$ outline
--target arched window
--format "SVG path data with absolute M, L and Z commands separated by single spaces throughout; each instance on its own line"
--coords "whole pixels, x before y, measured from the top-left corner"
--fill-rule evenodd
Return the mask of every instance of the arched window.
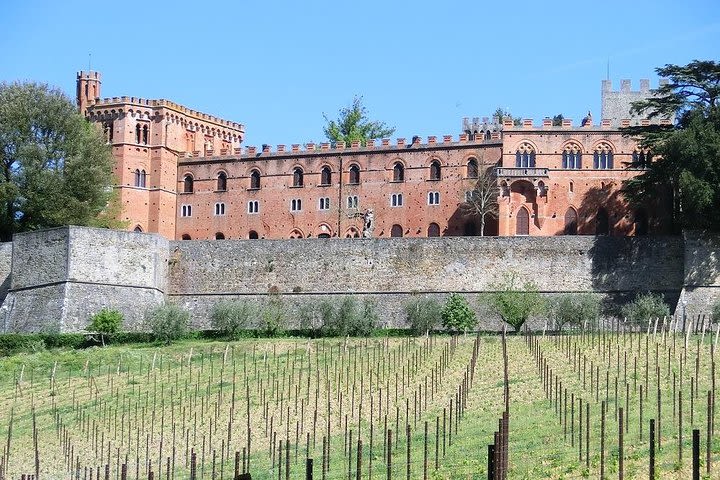
M 651 161 L 652 157 L 650 153 L 645 151 L 636 149 L 633 153 L 632 158 L 632 167 L 634 168 L 643 169 L 648 168 L 649 164 Z
M 134 186 L 139 187 L 140 187 L 140 181 L 141 183 L 140 174 L 140 170 L 138 169 L 137 168 L 134 172 Z
M 184 187 L 183 192 L 186 193 L 193 193 L 194 183 L 194 181 L 192 175 L 188 174 L 184 176 Z
M 430 163 L 430 180 L 441 180 L 441 165 L 439 161 L 436 160 Z
M 608 143 L 602 142 L 597 145 L 595 149 L 594 156 L 594 169 L 613 169 L 613 153 L 612 148 Z
M 140 171 L 139 180 L 140 180 L 139 185 L 140 187 L 145 188 L 146 186 L 146 172 L 144 169 Z
M 215 240 L 224 240 L 225 238 L 224 234 L 221 232 L 217 232 L 215 235 Z
M 393 181 L 396 182 L 404 182 L 405 179 L 404 172 L 405 169 L 403 164 L 400 162 L 396 162 L 393 167 Z
M 349 184 L 359 184 L 360 182 L 360 169 L 358 165 L 351 165 L 349 171 Z
M 360 234 L 357 228 L 354 227 L 350 227 L 346 232 L 345 237 L 346 239 L 355 238 L 360 238 Z
M 608 212 L 604 208 L 600 208 L 596 215 L 596 228 L 595 235 L 609 235 L 609 219 Z
M 321 175 L 320 184 L 323 185 L 331 185 L 332 175 L 330 167 L 326 166 L 321 169 Z
M 250 189 L 257 190 L 255 189 L 260 189 L 261 185 L 261 176 L 259 171 L 257 170 L 252 170 L 250 177 Z
M 574 193 L 574 184 L 571 180 L 569 183 L 569 191 L 570 193 Z
M 183 234 L 181 238 L 183 240 L 191 240 L 191 236 L 188 234 Z
M 529 214 L 527 208 L 521 207 L 518 211 L 516 218 L 516 236 L 525 236 L 529 235 Z
M 535 150 L 533 146 L 527 142 L 523 142 L 518 148 L 516 152 L 516 168 L 534 168 L 536 164 L 535 161 Z
M 582 155 L 580 146 L 576 143 L 572 142 L 566 145 L 563 151 L 562 164 L 562 169 L 581 169 L 581 159 Z
M 440 235 L 440 228 L 438 224 L 436 223 L 431 223 L 428 228 L 428 229 L 427 233 L 428 237 L 439 237 Z
M 466 174 L 467 178 L 477 178 L 478 176 L 478 163 L 476 159 L 474 158 L 470 158 L 467 163 L 467 172 Z
M 149 140 L 149 129 L 148 125 L 144 125 L 142 128 L 142 144 L 147 145 Z
M 258 239 L 259 237 L 258 233 L 256 231 L 252 230 L 251 230 L 248 235 L 248 238 L 251 239 Z
M 301 187 L 304 185 L 303 176 L 303 172 L 302 168 L 298 167 L 296 167 L 293 171 L 293 186 L 296 187 Z
M 226 191 L 227 189 L 227 176 L 225 172 L 220 172 L 217 177 L 217 190 L 220 191 Z
M 143 233 L 143 230 L 141 226 L 139 225 L 138 225 L 134 228 L 134 232 L 137 233 Z
M 391 237 L 403 237 L 403 227 L 397 224 L 394 224 L 391 229 Z
M 296 229 L 295 229 L 293 230 L 292 230 L 289 236 L 290 239 L 299 239 L 303 238 L 303 236 L 302 232 Z
M 648 217 L 646 210 L 640 207 L 635 213 L 634 217 L 635 235 L 638 236 L 644 236 L 648 235 L 649 226 Z
M 564 219 L 564 235 L 577 235 L 577 212 L 571 207 L 566 211 Z
M 141 143 L 141 137 L 142 133 L 141 130 L 141 126 L 138 122 L 138 124 L 136 124 L 135 134 L 136 138 L 136 143 L 139 144 Z

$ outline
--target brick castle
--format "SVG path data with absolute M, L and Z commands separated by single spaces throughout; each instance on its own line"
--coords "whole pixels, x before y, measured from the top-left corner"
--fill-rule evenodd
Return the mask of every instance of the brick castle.
M 629 81 L 623 80 L 620 91 L 613 91 L 609 80 L 602 84 L 602 118 L 596 123 L 590 113 L 577 126 L 565 118 L 559 126 L 546 117 L 539 126 L 527 119 L 518 124 L 485 119 L 464 119 L 459 136 L 370 140 L 366 145 L 318 144 L 242 147 L 245 126 L 193 110 L 164 99 L 150 100 L 133 97 L 101 98 L 101 73 L 85 70 L 77 74 L 77 100 L 80 111 L 103 128 L 116 160 L 115 172 L 122 209 L 121 217 L 132 231 L 156 233 L 177 240 L 316 238 L 471 236 L 480 234 L 480 218 L 468 211 L 466 201 L 485 171 L 492 168 L 498 187 L 498 219 L 487 222 L 483 234 L 506 236 L 541 236 L 582 234 L 635 235 L 664 232 L 669 209 L 659 201 L 631 210 L 621 193 L 622 182 L 642 172 L 651 156 L 618 130 L 623 126 L 646 124 L 649 120 L 630 116 L 630 102 L 652 95 L 647 80 L 642 80 L 639 91 L 632 91 Z

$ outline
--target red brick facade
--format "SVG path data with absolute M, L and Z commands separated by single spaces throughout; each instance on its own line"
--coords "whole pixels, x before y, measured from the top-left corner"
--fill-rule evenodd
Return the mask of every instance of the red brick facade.
M 485 234 L 502 235 L 614 234 L 628 235 L 662 231 L 664 211 L 660 206 L 631 211 L 620 193 L 623 181 L 638 174 L 637 161 L 642 153 L 633 140 L 622 136 L 609 120 L 593 125 L 591 118 L 585 118 L 581 127 L 572 127 L 570 120 L 554 127 L 547 118 L 540 127 L 526 119 L 520 127 L 509 123 L 469 135 L 430 137 L 423 143 L 419 138 L 371 141 L 368 145 L 285 145 L 240 148 L 245 127 L 165 101 L 123 97 L 100 100 L 100 75 L 94 71 L 78 73 L 78 105 L 91 121 L 102 124 L 117 160 L 116 170 L 123 217 L 130 230 L 155 232 L 172 239 L 216 239 L 342 237 L 361 237 L 367 211 L 374 212 L 372 237 L 408 236 L 413 237 L 480 234 L 479 221 L 462 207 L 466 194 L 475 187 L 477 169 L 497 168 L 499 218 L 486 224 Z

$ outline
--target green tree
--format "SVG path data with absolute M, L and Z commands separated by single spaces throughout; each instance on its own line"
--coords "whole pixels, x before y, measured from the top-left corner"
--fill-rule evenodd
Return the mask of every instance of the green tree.
M 551 307 L 551 315 L 560 331 L 566 325 L 582 327 L 586 324 L 594 325 L 598 320 L 600 313 L 600 299 L 597 295 L 590 293 L 580 293 L 576 294 L 565 294 L 561 295 L 554 300 Z
M 173 304 L 166 304 L 149 309 L 145 316 L 145 326 L 152 334 L 155 339 L 169 345 L 175 340 L 182 338 L 186 333 L 188 329 L 190 317 L 189 312 L 177 305 Z
M 432 332 L 440 324 L 442 307 L 438 301 L 432 298 L 422 298 L 412 300 L 406 304 L 404 309 L 406 314 L 407 322 L 413 334 L 418 335 L 423 335 L 427 332 Z
M 477 320 L 475 312 L 471 309 L 465 297 L 457 293 L 452 293 L 443 307 L 441 311 L 441 315 L 443 326 L 450 331 L 460 331 L 467 332 L 468 329 L 474 328 L 477 324 Z
M 492 308 L 503 320 L 514 328 L 517 333 L 525 323 L 532 315 L 541 314 L 545 310 L 546 302 L 539 292 L 536 284 L 530 281 L 520 284 L 516 273 L 507 274 L 502 283 L 493 285 L 494 292 L 481 295 L 481 300 Z
M 623 306 L 621 310 L 622 316 L 628 321 L 633 324 L 640 325 L 646 325 L 650 319 L 661 318 L 666 316 L 670 316 L 670 311 L 664 300 L 662 295 L 649 293 L 642 293 L 637 295 L 633 301 Z
M 659 76 L 667 78 L 668 83 L 655 90 L 652 97 L 633 104 L 633 112 L 645 115 L 649 118 L 675 118 L 675 125 L 650 125 L 624 128 L 624 133 L 638 139 L 642 147 L 650 151 L 655 161 L 638 166 L 647 167 L 646 171 L 625 183 L 625 195 L 633 204 L 644 205 L 663 194 L 671 196 L 674 228 L 702 228 L 720 230 L 720 172 L 720 63 L 713 61 L 696 61 L 684 66 L 668 65 L 655 69 Z
M 511 113 L 507 110 L 502 108 L 503 107 L 498 107 L 494 113 L 493 116 L 498 119 L 498 121 L 501 125 L 506 119 L 513 120 L 513 125 L 518 126 L 522 124 L 522 117 L 513 117 Z
M 334 144 L 340 142 L 344 142 L 348 145 L 353 141 L 359 141 L 364 146 L 369 139 L 384 138 L 392 135 L 395 131 L 395 127 L 388 127 L 384 122 L 372 121 L 367 117 L 367 110 L 362 103 L 362 97 L 355 96 L 350 106 L 340 109 L 337 120 L 331 120 L 324 113 L 323 116 L 327 124 L 324 128 L 324 135 Z
M 117 333 L 121 327 L 123 322 L 123 317 L 122 313 L 116 310 L 107 308 L 103 308 L 91 317 L 91 322 L 88 328 L 88 330 L 99 333 L 101 338 L 102 345 L 105 346 L 105 336 Z
M 100 132 L 80 115 L 71 101 L 60 91 L 38 83 L 1 83 L 0 88 L 0 240 L 9 240 L 15 232 L 72 224 L 79 225 L 97 224 L 106 220 L 97 220 L 108 206 L 111 194 L 113 160 L 110 149 Z
M 213 307 L 210 318 L 212 328 L 231 338 L 236 338 L 242 330 L 249 327 L 257 315 L 256 309 L 249 302 L 238 300 L 233 301 L 224 301 L 220 302 Z

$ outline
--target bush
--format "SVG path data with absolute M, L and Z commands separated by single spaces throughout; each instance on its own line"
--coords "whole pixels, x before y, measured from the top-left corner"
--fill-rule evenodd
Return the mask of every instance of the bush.
M 495 292 L 482 295 L 480 300 L 489 305 L 506 323 L 514 328 L 516 332 L 520 330 L 526 321 L 533 315 L 539 314 L 543 312 L 545 308 L 545 301 L 539 293 L 536 285 L 532 282 L 527 282 L 522 285 L 518 285 L 517 275 L 513 273 L 506 276 L 504 282 L 493 286 Z
M 439 302 L 431 298 L 414 299 L 407 303 L 404 308 L 406 315 L 407 322 L 413 334 L 418 335 L 422 335 L 437 328 L 440 323 L 442 307 Z
M 558 329 L 561 330 L 566 325 L 582 327 L 586 324 L 595 325 L 600 315 L 600 298 L 596 295 L 589 293 L 580 293 L 578 294 L 565 294 L 561 295 L 554 300 L 551 309 L 551 314 L 555 321 Z
M 262 308 L 260 316 L 260 325 L 257 326 L 264 334 L 272 337 L 277 336 L 284 331 L 286 324 L 285 307 L 282 298 L 276 294 L 272 294 Z
M 162 342 L 166 344 L 170 344 L 175 340 L 182 338 L 187 332 L 189 323 L 189 313 L 185 310 L 178 306 L 173 304 L 166 304 L 154 308 L 148 311 L 145 316 L 145 325 L 152 334 L 154 339 Z
M 668 307 L 665 303 L 662 295 L 649 293 L 642 293 L 637 295 L 633 301 L 623 306 L 620 314 L 633 324 L 640 325 L 646 325 L 650 319 L 659 318 L 666 316 L 670 316 L 670 311 Z
M 720 299 L 713 304 L 712 309 L 712 319 L 710 320 L 714 320 L 716 322 L 720 321 Z
M 341 336 L 368 336 L 372 334 L 377 327 L 379 319 L 375 309 L 375 304 L 366 299 L 360 306 L 354 296 L 344 296 L 336 308 L 332 303 L 325 301 L 320 303 L 315 313 L 316 317 L 320 323 L 320 327 L 319 332 L 324 336 L 336 337 Z
M 251 304 L 241 301 L 222 301 L 214 306 L 210 318 L 212 327 L 223 335 L 232 338 L 236 339 L 241 330 L 248 328 L 257 314 L 256 310 Z
M 100 334 L 102 346 L 105 346 L 105 336 L 117 333 L 121 328 L 123 321 L 123 317 L 122 313 L 115 309 L 103 308 L 91 317 L 91 322 L 88 328 L 89 331 L 96 332 Z
M 298 313 L 299 327 L 303 330 L 309 332 L 314 336 L 322 334 L 325 327 L 331 324 L 335 311 L 333 304 L 327 300 L 323 300 L 318 303 L 306 303 L 301 306 Z
M 467 330 L 475 327 L 477 323 L 477 319 L 474 311 L 470 308 L 466 299 L 461 295 L 456 293 L 452 293 L 443 307 L 441 311 L 441 315 L 443 326 L 450 331 L 462 331 L 466 332 Z

